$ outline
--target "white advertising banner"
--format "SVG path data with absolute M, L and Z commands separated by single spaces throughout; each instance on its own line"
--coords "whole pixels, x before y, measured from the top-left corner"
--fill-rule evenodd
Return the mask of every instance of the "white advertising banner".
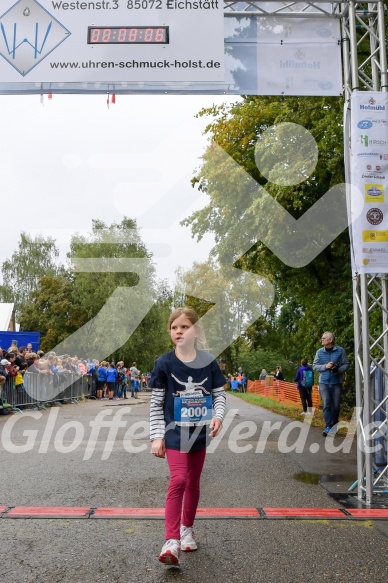
M 284 44 L 280 45 L 262 44 L 258 45 L 258 82 L 259 94 L 266 95 L 280 94 L 289 95 L 340 95 L 342 91 L 342 70 L 341 61 L 338 57 L 338 46 L 334 44 L 323 45 L 308 43 L 300 43 L 298 44 Z
M 0 0 L 0 78 L 2 82 L 132 82 L 194 82 L 198 81 L 217 82 L 224 80 L 224 0 L 98 0 L 94 1 L 72 0 Z
M 341 51 L 341 37 L 340 22 L 336 18 L 329 17 L 315 18 L 266 16 L 257 18 L 255 23 L 250 17 L 230 17 L 225 19 L 226 59 L 226 80 L 231 86 L 244 85 L 241 89 L 242 95 L 253 88 L 258 95 L 341 95 L 343 91 Z
M 360 216 L 353 221 L 352 225 L 353 269 L 355 273 L 388 273 L 388 92 L 353 92 L 351 100 L 351 158 L 350 162 L 351 178 L 351 183 L 363 193 L 364 200 L 363 210 Z M 357 212 L 351 208 L 351 213 Z
M 263 95 L 270 95 L 275 93 L 287 95 L 307 95 L 342 94 L 342 65 L 340 55 L 340 25 L 337 19 L 328 18 L 283 18 L 265 17 L 258 20 L 258 83 L 259 93 Z

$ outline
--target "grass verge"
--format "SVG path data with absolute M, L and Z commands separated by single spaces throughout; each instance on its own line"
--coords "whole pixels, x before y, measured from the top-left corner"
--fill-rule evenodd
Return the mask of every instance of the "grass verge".
M 304 417 L 301 413 L 301 410 L 296 408 L 279 402 L 267 397 L 251 393 L 234 393 L 235 396 L 251 404 L 270 410 L 275 413 L 294 419 L 298 421 L 303 421 Z M 323 429 L 325 426 L 325 422 L 323 417 L 323 413 L 321 409 L 316 409 L 312 421 L 312 426 L 318 427 Z M 344 432 L 341 428 L 339 431 L 340 434 Z M 347 419 L 339 419 L 345 421 Z

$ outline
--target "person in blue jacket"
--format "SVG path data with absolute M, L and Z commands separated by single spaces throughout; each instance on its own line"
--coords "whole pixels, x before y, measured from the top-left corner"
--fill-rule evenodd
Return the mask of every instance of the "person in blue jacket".
M 109 366 L 106 373 L 106 381 L 108 396 L 109 396 L 109 400 L 113 400 L 116 382 L 116 380 L 118 376 L 118 372 L 115 366 L 114 362 L 112 362 Z
M 323 405 L 323 412 L 326 426 L 323 432 L 324 436 L 336 434 L 338 420 L 339 418 L 343 373 L 347 370 L 350 364 L 345 351 L 343 348 L 335 344 L 335 338 L 333 333 L 327 331 L 321 336 L 322 347 L 316 353 L 313 363 L 313 369 L 319 372 L 319 389 Z
M 107 371 L 108 363 L 104 361 L 101 361 L 99 368 L 98 366 L 97 375 L 97 399 L 100 400 L 103 398 L 103 393 L 104 387 L 106 383 L 107 377 Z
M 238 392 L 239 388 L 240 387 L 242 383 L 234 376 L 230 383 L 232 393 L 237 392 Z
M 298 389 L 303 409 L 303 415 L 310 413 L 311 415 L 313 406 L 312 401 L 312 387 L 303 386 L 304 372 L 308 370 L 311 371 L 311 368 L 308 364 L 307 359 L 302 359 L 301 364 L 296 373 L 294 380 L 297 384 Z

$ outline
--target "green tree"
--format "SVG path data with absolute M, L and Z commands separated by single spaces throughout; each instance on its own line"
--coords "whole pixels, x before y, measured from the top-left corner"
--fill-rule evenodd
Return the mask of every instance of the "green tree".
M 180 275 L 181 290 L 186 296 L 184 303 L 193 308 L 202 317 L 210 308 L 214 309 L 208 314 L 212 320 L 205 318 L 205 332 L 209 349 L 218 355 L 220 342 L 225 340 L 227 345 L 219 355 L 226 364 L 228 371 L 236 370 L 238 364 L 240 344 L 250 322 L 255 321 L 258 314 L 263 314 L 266 310 L 266 304 L 261 302 L 261 293 L 266 300 L 266 287 L 260 279 L 246 272 L 239 272 L 226 266 L 220 265 L 211 257 L 206 263 L 194 263 L 192 268 Z M 233 351 L 230 349 L 233 343 Z
M 74 293 L 74 278 L 72 274 L 63 270 L 59 275 L 44 276 L 40 279 L 37 290 L 31 293 L 29 303 L 22 308 L 20 316 L 20 325 L 22 330 L 28 330 L 40 332 L 41 336 L 41 349 L 47 351 L 61 342 L 78 329 L 81 323 L 82 309 Z
M 282 366 L 282 370 L 286 381 L 292 382 L 295 376 L 295 369 L 293 364 L 285 361 L 282 351 L 271 348 L 259 348 L 254 350 L 245 342 L 241 345 L 238 362 L 238 366 L 241 366 L 246 374 L 248 379 L 253 380 L 257 380 L 263 368 L 265 368 L 268 374 L 275 371 L 278 365 Z
M 1 301 L 14 302 L 17 313 L 29 302 L 32 292 L 37 290 L 40 278 L 45 275 L 55 275 L 60 268 L 57 263 L 59 252 L 52 237 L 45 238 L 41 235 L 33 237 L 22 231 L 17 250 L 12 254 L 11 258 L 3 262 L 2 269 L 3 284 L 0 288 L 0 297 Z
M 164 286 L 159 286 L 155 279 L 155 271 L 150 255 L 140 237 L 135 222 L 130 219 L 124 219 L 121 223 L 108 225 L 98 220 L 92 221 L 92 230 L 89 236 L 76 235 L 72 238 L 69 258 L 72 266 L 75 270 L 73 295 L 79 304 L 82 314 L 81 327 L 75 335 L 77 354 L 87 356 L 107 357 L 128 362 L 136 360 L 140 368 L 150 368 L 155 358 L 167 348 L 168 340 L 164 318 L 169 307 L 169 298 Z M 156 291 L 158 287 L 162 290 L 160 294 Z M 111 351 L 111 345 L 117 346 Z M 136 329 L 131 333 L 131 326 Z
M 277 216 L 267 217 L 263 215 L 262 202 L 255 187 L 247 186 L 238 174 L 227 172 L 222 151 L 215 143 L 225 151 L 297 220 L 332 187 L 344 181 L 342 121 L 342 98 L 327 97 L 311 98 L 296 97 L 282 98 L 248 96 L 230 106 L 214 107 L 199 113 L 212 118 L 206 130 L 213 139 L 203 157 L 203 163 L 196 177 L 192 179 L 193 185 L 210 195 L 208 205 L 187 218 L 183 223 L 191 226 L 193 234 L 199 238 L 209 232 L 214 234 L 217 243 L 213 253 L 221 262 L 231 256 L 236 266 L 262 275 L 270 280 L 276 288 L 275 302 L 264 318 L 259 318 L 247 333 L 256 349 L 280 349 L 283 362 L 294 362 L 297 367 L 301 357 L 313 357 L 323 330 L 332 329 L 336 334 L 340 343 L 351 355 L 353 346 L 352 292 L 349 239 L 347 229 L 305 267 L 295 268 L 287 266 L 261 241 L 252 241 L 252 247 L 240 257 L 233 252 L 233 246 L 243 232 L 253 233 L 259 230 L 264 218 L 272 234 L 282 236 L 282 227 Z M 271 181 L 261 173 L 256 163 L 257 143 L 264 131 L 273 126 L 285 122 L 299 124 L 312 133 L 318 146 L 319 156 L 315 170 L 298 184 L 282 185 L 277 181 Z
M 76 354 L 81 357 L 90 357 L 102 359 L 124 360 L 128 365 L 135 359 L 142 370 L 151 369 L 155 358 L 168 349 L 170 340 L 167 331 L 167 322 L 174 298 L 166 282 L 157 282 L 150 254 L 141 240 L 134 221 L 125 219 L 119 224 L 107 225 L 100 221 L 93 221 L 91 234 L 85 236 L 73 235 L 69 254 L 70 266 L 68 270 L 63 267 L 55 274 L 42 276 L 21 311 L 20 322 L 22 328 L 41 332 L 41 344 L 43 351 L 56 350 L 58 354 Z M 131 334 L 126 322 L 135 323 L 136 330 Z M 110 339 L 114 340 L 115 349 L 109 351 Z M 118 335 L 122 340 L 122 345 L 116 341 Z

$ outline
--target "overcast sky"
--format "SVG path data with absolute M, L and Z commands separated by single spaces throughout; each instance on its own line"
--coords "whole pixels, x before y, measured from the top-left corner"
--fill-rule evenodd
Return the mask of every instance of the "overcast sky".
M 136 95 L 116 96 L 116 103 L 107 107 L 105 95 L 54 95 L 50 101 L 46 95 L 42 104 L 39 96 L 0 96 L 2 122 L 0 147 L 2 207 L 1 237 L 2 245 L 1 262 L 10 257 L 17 246 L 21 231 L 54 237 L 64 259 L 72 233 L 90 231 L 92 219 L 101 219 L 108 224 L 121 221 L 124 216 L 138 219 L 143 241 L 155 255 L 154 261 L 159 277 L 172 278 L 177 266 L 190 267 L 193 261 L 205 260 L 213 244 L 210 236 L 198 243 L 191 238 L 190 230 L 179 226 L 179 222 L 197 208 L 204 206 L 208 199 L 190 186 L 190 179 L 199 167 L 207 142 L 202 132 L 210 118 L 195 119 L 195 114 L 203 107 L 237 99 L 218 96 L 198 96 Z

